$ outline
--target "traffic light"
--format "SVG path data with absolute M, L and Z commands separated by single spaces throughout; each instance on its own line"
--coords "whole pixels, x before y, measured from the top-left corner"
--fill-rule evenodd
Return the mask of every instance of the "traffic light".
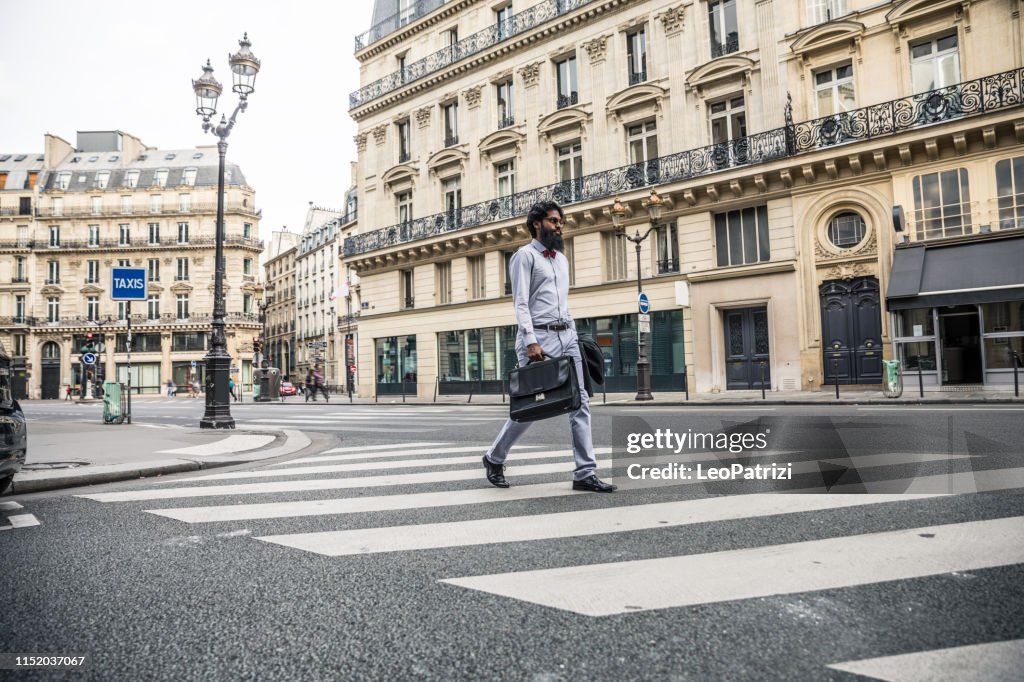
M 95 340 L 93 332 L 89 332 L 85 334 L 85 339 L 82 346 L 80 348 L 80 352 L 84 353 L 87 352 L 94 352 L 95 348 Z
M 253 337 L 253 353 L 262 353 L 262 341 L 260 337 Z

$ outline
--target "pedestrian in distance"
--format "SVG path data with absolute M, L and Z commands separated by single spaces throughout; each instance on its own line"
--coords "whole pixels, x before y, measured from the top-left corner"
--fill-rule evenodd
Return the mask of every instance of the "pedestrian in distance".
M 231 399 L 237 402 L 238 399 L 235 390 L 235 383 L 233 379 L 229 379 L 229 392 Z
M 541 361 L 545 357 L 569 356 L 574 360 L 581 397 L 580 407 L 569 414 L 571 441 L 575 464 L 572 489 L 595 492 L 614 492 L 617 486 L 601 481 L 596 474 L 597 465 L 593 445 L 589 397 L 585 389 L 585 368 L 573 318 L 568 309 L 569 267 L 565 256 L 562 232 L 564 213 L 557 203 L 548 201 L 534 204 L 527 216 L 527 227 L 533 239 L 512 256 L 509 267 L 514 310 L 518 327 L 515 346 L 520 367 L 531 361 Z M 530 426 L 530 422 L 516 422 L 508 419 L 482 459 L 487 480 L 496 487 L 508 488 L 509 484 L 504 475 L 505 462 L 512 446 Z
M 305 381 L 305 398 L 308 403 L 312 395 L 312 401 L 316 402 L 317 400 L 315 377 L 313 369 L 309 369 Z
M 329 402 L 329 396 L 323 376 L 322 371 L 318 366 L 314 372 L 314 400 L 317 392 L 321 392 L 324 396 L 325 402 Z
M 71 400 L 72 396 L 72 388 L 70 384 L 66 384 L 66 394 L 65 401 Z

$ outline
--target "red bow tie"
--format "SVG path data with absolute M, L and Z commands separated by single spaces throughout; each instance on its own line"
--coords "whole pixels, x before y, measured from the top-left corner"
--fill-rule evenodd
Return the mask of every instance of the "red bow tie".
M 543 254 L 544 257 L 553 259 L 557 256 L 557 251 L 553 250 L 545 250 L 544 249 Z

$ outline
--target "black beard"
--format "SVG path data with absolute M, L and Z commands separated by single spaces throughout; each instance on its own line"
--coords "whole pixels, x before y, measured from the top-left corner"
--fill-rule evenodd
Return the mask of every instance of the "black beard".
M 539 240 L 546 249 L 560 252 L 564 252 L 564 240 L 560 234 L 552 230 L 542 229 L 540 239 Z

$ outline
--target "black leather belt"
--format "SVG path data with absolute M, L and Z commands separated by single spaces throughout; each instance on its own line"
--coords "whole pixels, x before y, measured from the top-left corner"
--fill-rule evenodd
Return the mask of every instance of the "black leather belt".
M 534 329 L 540 329 L 548 331 L 564 331 L 569 328 L 568 324 L 560 323 L 558 324 L 542 324 L 534 325 Z

